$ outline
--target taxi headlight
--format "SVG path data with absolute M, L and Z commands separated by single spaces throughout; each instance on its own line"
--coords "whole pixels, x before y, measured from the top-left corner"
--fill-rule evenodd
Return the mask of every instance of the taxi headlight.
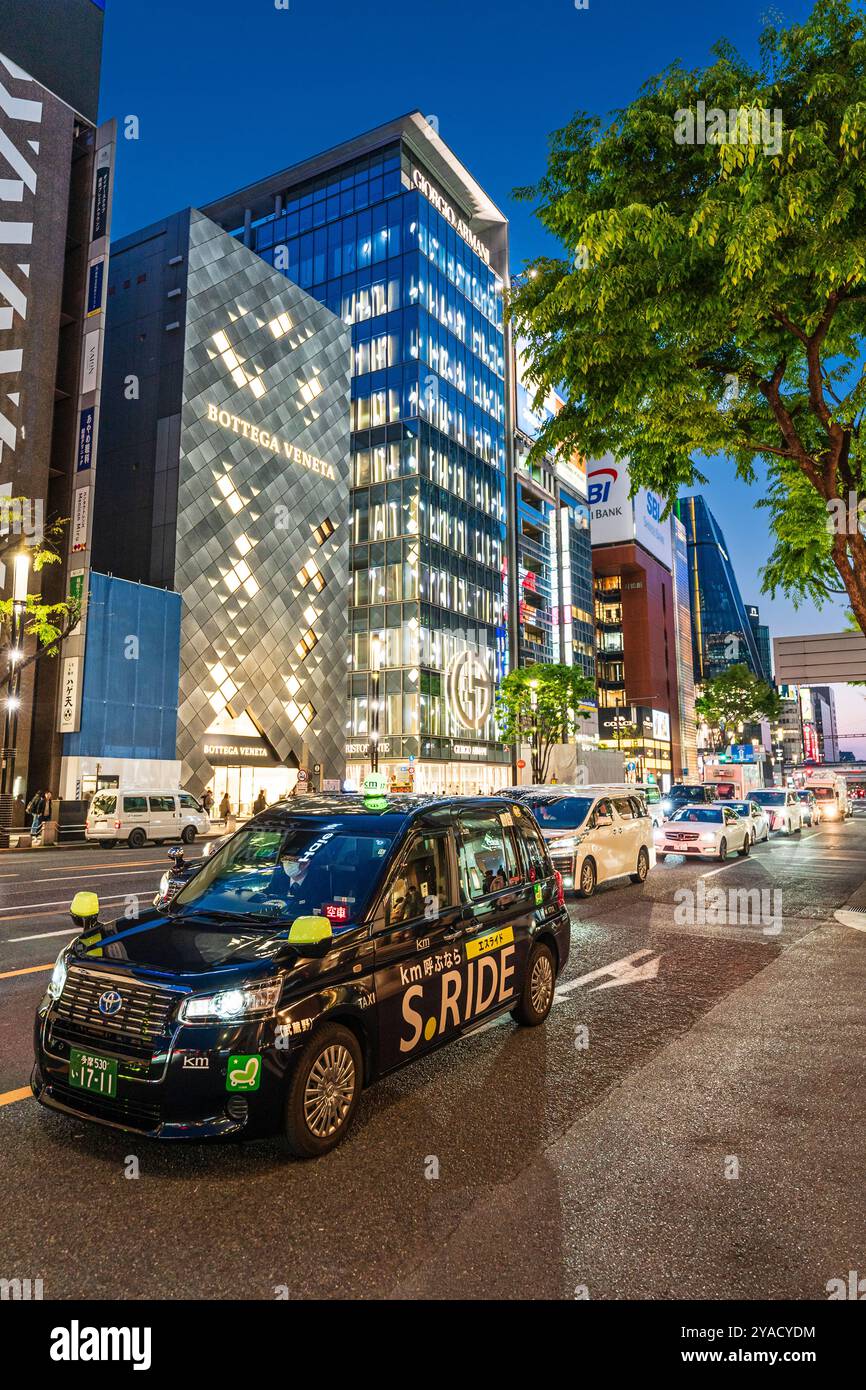
M 180 1006 L 179 1020 L 186 1023 L 202 1023 L 225 1022 L 256 1017 L 272 1016 L 280 997 L 283 982 L 277 979 L 258 984 L 251 984 L 213 994 L 187 997 Z
M 167 870 L 160 878 L 159 887 L 159 892 L 161 896 L 165 896 L 169 890 L 169 874 Z
M 48 992 L 53 1000 L 59 999 L 66 981 L 67 975 L 66 949 L 64 946 L 56 960 L 48 987 Z
M 701 840 L 704 842 L 714 842 L 716 838 L 716 834 L 713 832 L 705 832 L 701 834 Z

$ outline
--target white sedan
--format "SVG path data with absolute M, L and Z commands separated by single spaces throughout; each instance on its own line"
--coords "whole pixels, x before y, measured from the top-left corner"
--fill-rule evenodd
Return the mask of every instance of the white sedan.
M 752 845 L 770 839 L 770 828 L 768 816 L 763 808 L 756 802 L 749 800 L 743 801 L 726 801 L 714 804 L 729 807 L 739 816 L 743 817 L 749 825 Z
M 657 861 L 664 861 L 669 854 L 726 860 L 730 851 L 735 850 L 742 858 L 749 854 L 752 842 L 749 824 L 725 803 L 683 807 L 654 832 Z
M 764 809 L 768 818 L 771 832 L 779 830 L 788 835 L 800 833 L 804 819 L 802 806 L 793 789 L 787 788 L 761 788 L 750 793 L 750 800 L 754 801 Z

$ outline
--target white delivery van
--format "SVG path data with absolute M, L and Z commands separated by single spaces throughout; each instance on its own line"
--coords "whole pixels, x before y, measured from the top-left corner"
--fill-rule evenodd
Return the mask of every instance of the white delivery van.
M 844 820 L 850 813 L 850 806 L 847 780 L 843 775 L 819 769 L 805 771 L 804 786 L 815 794 L 821 821 Z
M 159 845 L 168 840 L 179 840 L 187 844 L 192 843 L 197 835 L 206 833 L 210 824 L 209 817 L 195 796 L 185 791 L 156 791 L 122 787 L 98 791 L 92 798 L 85 823 L 85 839 L 98 841 L 103 848 L 112 848 L 119 842 L 124 842 L 132 848 L 141 848 L 149 840 Z

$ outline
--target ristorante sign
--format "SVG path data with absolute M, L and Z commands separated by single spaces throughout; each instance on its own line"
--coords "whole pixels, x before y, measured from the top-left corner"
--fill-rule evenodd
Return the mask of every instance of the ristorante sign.
M 254 425 L 250 422 L 228 411 L 221 409 L 214 403 L 207 403 L 207 419 L 223 428 L 241 436 L 263 449 L 300 465 L 330 480 L 336 480 L 335 470 L 331 464 L 305 451 L 274 433 Z
M 490 254 L 488 249 L 477 235 L 422 173 L 417 167 L 412 167 L 412 183 L 470 246 L 475 253 L 489 265 L 490 261 Z

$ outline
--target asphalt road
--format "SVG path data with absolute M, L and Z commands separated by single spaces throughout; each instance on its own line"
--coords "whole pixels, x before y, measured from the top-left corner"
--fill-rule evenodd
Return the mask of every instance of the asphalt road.
M 0 1170 L 3 1174 L 0 1277 L 43 1278 L 45 1298 L 324 1297 L 791 1298 L 826 1299 L 826 1281 L 866 1267 L 862 1138 L 866 1108 L 866 1026 L 862 1005 L 866 933 L 835 922 L 834 915 L 866 880 L 866 817 L 759 846 L 748 860 L 731 859 L 725 867 L 672 860 L 655 868 L 642 888 L 624 881 L 572 906 L 572 955 L 545 1028 L 523 1031 L 502 1020 L 381 1082 L 365 1094 L 350 1139 L 328 1157 L 308 1164 L 287 1162 L 276 1143 L 163 1146 L 43 1112 L 29 1096 L 32 1016 L 56 953 L 72 932 L 65 909 L 77 888 L 95 888 L 104 904 L 122 913 L 129 893 L 148 901 L 166 861 L 166 850 L 50 851 L 0 855 Z M 765 921 L 715 921 L 678 891 L 696 889 L 767 889 Z

